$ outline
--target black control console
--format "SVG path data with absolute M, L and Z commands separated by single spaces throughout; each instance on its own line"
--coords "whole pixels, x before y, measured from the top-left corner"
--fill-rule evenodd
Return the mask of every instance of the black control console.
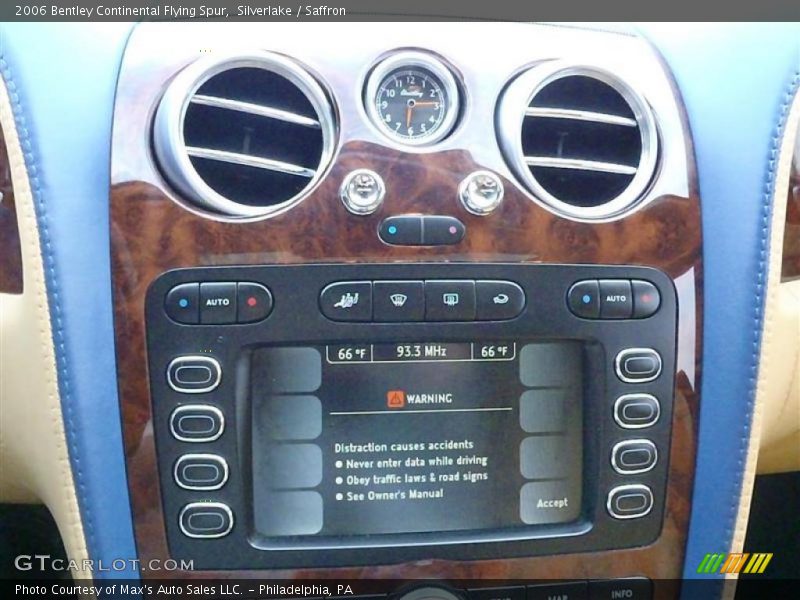
M 661 531 L 671 428 L 677 308 L 670 278 L 650 268 L 505 264 L 357 264 L 202 268 L 166 272 L 151 285 L 146 302 L 148 357 L 163 509 L 172 557 L 194 559 L 196 568 L 283 568 L 386 563 L 423 558 L 481 559 L 609 549 L 649 544 Z

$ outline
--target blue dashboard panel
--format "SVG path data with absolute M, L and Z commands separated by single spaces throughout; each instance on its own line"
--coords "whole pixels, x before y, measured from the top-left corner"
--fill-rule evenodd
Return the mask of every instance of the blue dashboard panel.
M 135 552 L 123 454 L 115 374 L 109 256 L 108 200 L 110 133 L 115 83 L 124 46 L 131 24 L 3 24 L 0 40 L 3 76 L 9 86 L 35 193 L 50 300 L 63 409 L 78 495 L 91 556 L 109 563 L 114 558 L 135 558 Z M 704 365 L 697 474 L 685 574 L 692 577 L 704 553 L 726 551 L 732 537 L 746 452 L 756 375 L 768 234 L 770 170 L 780 124 L 791 90 L 800 77 L 800 29 L 797 25 L 669 26 L 651 25 L 642 28 L 664 55 L 683 94 L 694 137 L 703 210 L 705 281 Z M 129 569 L 113 575 L 135 576 Z
M 648 26 L 645 31 L 671 67 L 684 100 L 695 145 L 703 217 L 705 320 L 699 442 L 692 514 L 684 577 L 700 577 L 695 570 L 706 553 L 728 551 L 735 525 L 750 431 L 763 309 L 773 164 L 782 121 L 800 78 L 800 26 L 796 25 L 683 25 L 675 26 Z
M 126 478 L 117 393 L 111 298 L 108 205 L 111 124 L 116 81 L 123 50 L 131 24 L 2 24 L 0 43 L 3 76 L 8 86 L 34 192 L 49 299 L 60 390 L 69 451 L 90 557 L 103 562 L 103 569 L 110 568 L 114 559 L 132 559 L 136 556 Z M 137 577 L 135 572 L 130 569 L 98 572 L 98 577 Z

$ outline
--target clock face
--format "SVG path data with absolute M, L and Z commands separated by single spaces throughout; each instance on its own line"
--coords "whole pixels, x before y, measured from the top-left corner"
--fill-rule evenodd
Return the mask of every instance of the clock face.
M 398 64 L 387 69 L 377 68 L 368 87 L 368 108 L 374 124 L 387 136 L 402 143 L 414 145 L 429 144 L 441 140 L 452 130 L 458 111 L 458 89 L 451 73 L 436 61 L 429 65 L 417 64 L 418 60 L 408 64 Z

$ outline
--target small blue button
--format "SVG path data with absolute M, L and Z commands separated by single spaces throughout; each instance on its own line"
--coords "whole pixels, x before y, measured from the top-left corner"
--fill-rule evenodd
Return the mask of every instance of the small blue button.
M 582 302 L 585 304 L 589 304 L 591 301 L 592 300 L 590 295 L 586 294 L 582 296 Z
M 185 308 L 189 306 L 189 301 L 185 298 L 181 298 L 179 301 L 179 305 L 181 308 Z
M 392 225 L 388 227 L 388 233 L 392 235 L 393 235 L 397 233 L 397 227 L 393 225 Z

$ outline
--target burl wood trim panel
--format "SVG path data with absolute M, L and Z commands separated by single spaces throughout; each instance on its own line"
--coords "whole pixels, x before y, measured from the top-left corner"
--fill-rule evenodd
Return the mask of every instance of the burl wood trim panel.
M 692 147 L 684 147 L 688 195 L 660 194 L 627 218 L 607 223 L 581 223 L 557 217 L 535 202 L 516 182 L 503 177 L 506 193 L 502 206 L 488 217 L 468 214 L 455 199 L 458 185 L 470 171 L 496 166 L 482 163 L 468 148 L 422 153 L 406 153 L 388 145 L 340 132 L 340 148 L 328 173 L 315 190 L 293 209 L 271 218 L 243 224 L 210 219 L 181 205 L 186 202 L 157 175 L 145 128 L 153 109 L 150 103 L 169 69 L 151 59 L 143 70 L 139 64 L 118 92 L 114 128 L 110 206 L 116 348 L 123 431 L 138 557 L 142 560 L 169 558 L 157 472 L 145 344 L 144 304 L 147 287 L 160 273 L 178 267 L 349 262 L 403 262 L 448 261 L 643 265 L 662 269 L 676 284 L 679 312 L 674 410 L 664 523 L 660 537 L 649 546 L 613 551 L 524 558 L 471 561 L 421 561 L 380 566 L 272 571 L 172 572 L 175 577 L 375 578 L 408 579 L 422 578 L 459 579 L 603 578 L 642 575 L 657 579 L 681 578 L 690 513 L 696 449 L 702 326 L 702 258 L 701 219 Z M 466 224 L 467 234 L 460 244 L 442 247 L 396 247 L 383 244 L 377 237 L 377 226 L 385 216 L 413 212 L 456 216 Z M 378 213 L 360 218 L 347 213 L 338 198 L 338 187 L 345 174 L 355 168 L 370 168 L 382 175 L 390 192 Z M 352 93 L 353 82 L 340 74 L 328 79 L 337 97 Z M 354 108 L 341 121 L 353 123 L 359 118 Z
M 793 159 L 788 192 L 782 261 L 782 280 L 788 280 L 800 278 L 800 156 L 795 156 Z M 800 148 L 799 143 L 796 148 Z
M 19 231 L 14 200 L 14 193 L 8 156 L 3 131 L 0 127 L 0 293 L 22 294 L 23 290 L 22 262 Z

